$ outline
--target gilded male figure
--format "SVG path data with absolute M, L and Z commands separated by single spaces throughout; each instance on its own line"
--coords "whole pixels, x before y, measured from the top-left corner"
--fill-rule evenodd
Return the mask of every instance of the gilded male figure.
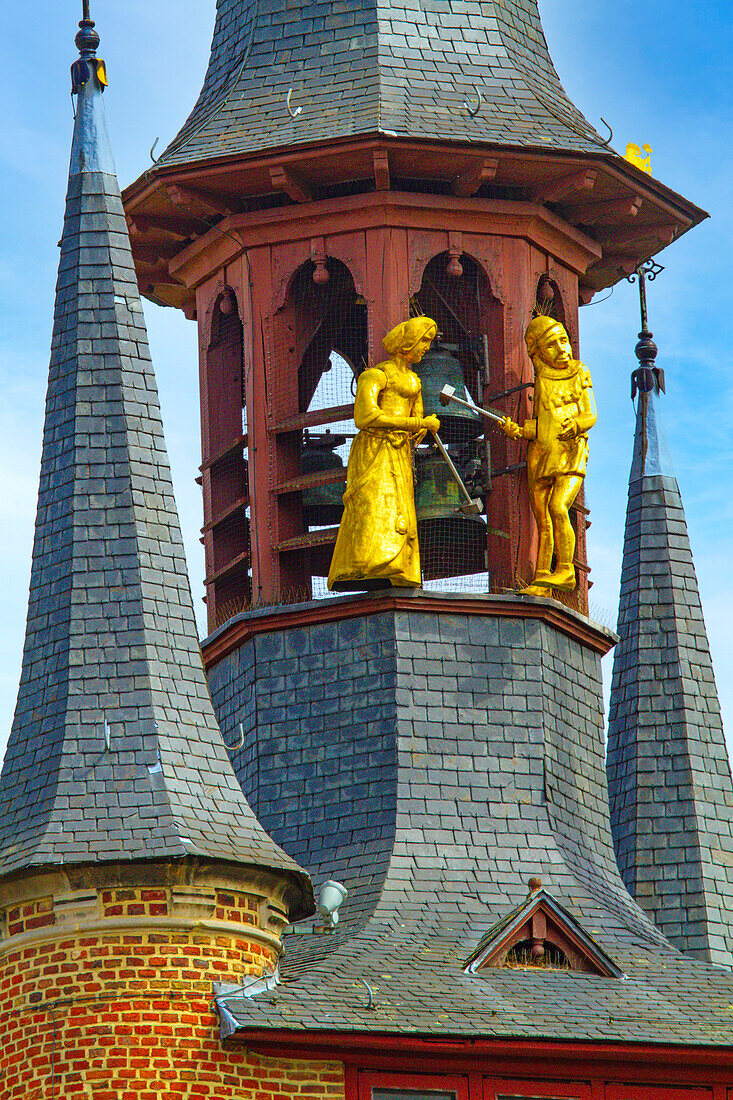
M 567 332 L 560 322 L 548 316 L 538 316 L 531 321 L 525 333 L 526 346 L 535 369 L 534 417 L 519 425 L 507 417 L 501 425 L 507 437 L 528 440 L 527 469 L 530 498 L 539 536 L 536 569 L 532 584 L 523 590 L 526 594 L 549 595 L 552 589 L 571 591 L 576 587 L 576 574 L 574 565 L 575 535 L 569 516 L 569 509 L 575 500 L 585 475 L 588 456 L 588 432 L 596 422 L 597 415 L 590 374 L 581 362 L 573 358 Z

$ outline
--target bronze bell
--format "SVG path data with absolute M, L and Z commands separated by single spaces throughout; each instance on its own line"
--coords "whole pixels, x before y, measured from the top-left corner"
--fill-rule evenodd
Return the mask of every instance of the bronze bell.
M 302 489 L 302 504 L 304 521 L 309 528 L 336 525 L 340 523 L 343 512 L 343 496 L 345 489 L 345 476 L 343 481 Z M 302 475 L 328 473 L 335 471 L 344 471 L 344 462 L 335 450 L 346 443 L 346 437 L 326 431 L 322 433 L 311 433 L 305 430 L 301 458 L 301 471 Z
M 459 510 L 463 502 L 457 485 L 446 462 L 434 446 L 426 450 L 418 449 L 417 456 L 416 508 L 422 571 L 425 580 L 482 572 L 486 569 L 487 527 L 480 517 L 466 515 Z
M 418 522 L 426 520 L 455 515 L 463 502 L 456 482 L 447 464 L 437 449 L 431 446 L 426 452 L 417 452 L 417 482 L 415 499 Z
M 440 390 L 447 384 L 455 388 L 457 397 L 467 400 L 472 400 L 466 388 L 462 366 L 453 353 L 457 350 L 456 345 L 435 342 L 416 366 L 421 382 L 424 415 L 437 415 L 441 421 L 440 435 L 445 443 L 463 442 L 482 434 L 484 430 L 481 418 L 467 409 L 453 403 L 446 408 L 439 402 Z

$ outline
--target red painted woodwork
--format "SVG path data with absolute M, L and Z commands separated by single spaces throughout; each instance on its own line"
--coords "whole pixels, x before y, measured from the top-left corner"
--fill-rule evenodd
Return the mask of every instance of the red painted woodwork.
M 304 428 L 332 424 L 347 406 L 321 410 L 309 407 L 332 346 L 358 367 L 382 359 L 381 337 L 408 314 L 415 294 L 431 308 L 423 283 L 430 264 L 453 265 L 454 287 L 470 336 L 488 340 L 489 371 L 465 375 L 474 397 L 520 421 L 532 415 L 532 368 L 522 337 L 535 305 L 539 277 L 549 276 L 556 291 L 556 302 L 577 347 L 578 278 L 602 255 L 598 242 L 543 205 L 468 193 L 467 162 L 457 163 L 458 195 L 388 191 L 396 172 L 391 155 L 377 158 L 379 191 L 318 200 L 312 185 L 320 173 L 317 163 L 297 173 L 287 164 L 288 180 L 310 180 L 290 205 L 228 214 L 221 173 L 207 183 L 193 169 L 178 172 L 180 208 L 161 210 L 160 233 L 176 218 L 176 233 L 197 200 L 212 202 L 220 187 L 223 218 L 216 227 L 191 239 L 168 263 L 172 275 L 195 293 L 201 338 L 204 528 L 209 626 L 212 630 L 244 606 L 309 600 L 311 575 L 326 575 L 331 549 L 330 535 L 306 531 L 299 482 Z M 488 495 L 486 556 L 491 591 L 508 592 L 532 578 L 537 542 L 524 474 L 525 446 L 489 429 L 491 490 Z M 592 164 L 579 163 L 570 171 L 540 174 L 534 185 L 564 192 L 564 201 L 610 201 L 606 185 L 600 187 Z M 340 317 L 346 307 L 336 292 L 339 286 L 366 314 L 364 342 L 338 348 Z M 583 504 L 580 499 L 575 514 L 579 591 L 560 599 L 586 611 L 588 587 Z M 141 201 L 130 216 L 145 241 L 155 228 L 155 211 Z M 461 280 L 472 263 L 483 288 L 478 304 L 461 299 Z M 215 297 L 231 286 L 237 311 L 221 315 Z M 484 182 L 505 163 L 490 159 L 478 166 Z M 246 408 L 246 462 L 241 417 L 242 389 Z M 271 184 L 273 163 L 263 158 L 262 167 Z M 250 542 L 246 537 L 246 509 L 250 508 Z
M 430 1080 L 468 1081 L 469 1100 L 496 1100 L 504 1096 L 591 1100 L 724 1100 L 726 1088 L 733 1094 L 733 1048 L 729 1045 L 700 1047 L 681 1044 L 616 1043 L 452 1037 L 426 1037 L 368 1032 L 295 1032 L 252 1029 L 239 1031 L 230 1041 L 262 1056 L 342 1061 L 346 1068 L 346 1100 L 364 1100 L 358 1088 L 366 1074 L 377 1073 L 380 1080 L 394 1080 L 394 1088 L 404 1088 L 411 1075 L 424 1075 L 429 1066 Z
M 301 145 L 295 157 L 291 151 L 278 149 L 234 160 L 228 157 L 145 174 L 123 194 L 127 211 L 139 222 L 138 244 L 153 242 L 173 225 L 179 240 L 201 237 L 203 226 L 219 211 L 247 209 L 249 204 L 281 206 L 283 190 L 296 203 L 347 180 L 367 197 L 371 179 L 379 190 L 386 191 L 397 182 L 424 180 L 462 195 L 501 193 L 507 188 L 529 194 L 534 190 L 538 201 L 560 203 L 564 219 L 573 224 L 598 226 L 597 238 L 605 249 L 605 233 L 619 231 L 630 225 L 675 225 L 682 232 L 705 217 L 704 212 L 619 158 L 605 156 L 594 158 L 516 149 L 483 150 L 466 143 L 445 144 L 381 137 L 335 139 L 327 144 Z M 141 266 L 138 273 L 144 294 L 149 289 L 172 305 L 185 306 L 192 298 L 191 284 L 155 283 L 155 272 Z M 613 254 L 600 254 L 583 277 L 584 295 L 614 283 L 621 277 Z M 640 235 L 630 247 L 637 261 L 647 258 L 655 244 Z M 581 186 L 575 191 L 567 180 Z
M 481 1100 L 501 1100 L 505 1097 L 520 1097 L 535 1100 L 583 1100 L 592 1100 L 590 1083 L 582 1082 L 565 1083 L 567 1082 L 518 1079 L 500 1079 L 486 1076 L 482 1078 Z
M 462 1076 L 446 1076 L 427 1074 L 402 1074 L 398 1075 L 376 1071 L 365 1071 L 358 1074 L 357 1081 L 357 1100 L 374 1100 L 374 1095 L 377 1090 L 384 1091 L 395 1090 L 415 1091 L 420 1100 L 432 1093 L 440 1095 L 445 1093 L 452 1094 L 451 1100 L 469 1100 L 468 1079 Z
M 214 626 L 250 604 L 248 571 L 250 562 L 249 522 L 246 515 L 249 502 L 242 419 L 243 393 L 243 332 L 236 295 L 226 284 L 218 283 L 213 298 L 209 303 L 202 335 L 203 350 L 200 375 L 202 418 L 202 476 L 204 523 L 202 530 L 206 562 L 206 586 L 209 627 Z

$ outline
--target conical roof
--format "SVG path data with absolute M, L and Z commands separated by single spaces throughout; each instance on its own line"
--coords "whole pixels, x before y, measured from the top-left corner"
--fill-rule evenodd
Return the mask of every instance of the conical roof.
M 98 38 L 87 19 L 77 40 L 82 54 L 73 71 L 78 96 L 57 289 L 26 638 L 17 707 L 0 783 L 0 873 L 34 866 L 199 855 L 257 865 L 289 876 L 295 911 L 311 907 L 309 878 L 266 834 L 252 814 L 234 774 L 215 719 L 203 671 L 154 378 L 121 201 L 105 124 L 102 99 L 104 72 L 94 54 Z
M 380 0 L 349 0 L 345 3 L 294 4 L 281 0 L 218 0 L 210 63 L 197 104 L 178 136 L 156 163 L 162 167 L 278 147 L 376 133 L 399 137 L 484 143 L 582 153 L 607 152 L 604 142 L 566 95 L 549 55 L 536 0 L 433 0 L 419 5 L 403 0 L 388 5 Z
M 655 372 L 642 367 L 636 374 L 639 389 L 634 450 L 629 486 L 618 624 L 621 640 L 615 650 L 610 704 L 607 764 L 615 848 L 623 879 L 641 907 L 677 948 L 727 967 L 733 964 L 733 788 L 707 635 L 681 496 L 663 440 L 658 407 L 661 393 Z

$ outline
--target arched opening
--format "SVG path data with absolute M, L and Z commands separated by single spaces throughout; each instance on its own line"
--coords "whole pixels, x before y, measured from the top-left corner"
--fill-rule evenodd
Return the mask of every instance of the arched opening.
M 556 282 L 544 273 L 538 281 L 533 316 L 546 316 L 554 318 L 564 325 L 566 324 L 565 310 L 561 292 Z
M 204 524 L 202 531 L 206 557 L 206 595 L 210 625 L 214 627 L 249 606 L 251 593 L 248 470 L 243 419 L 243 328 L 234 291 L 226 286 L 218 296 L 212 308 L 210 334 L 206 352 L 205 390 L 202 396 L 205 416 L 204 451 L 201 470 L 204 499 Z
M 472 256 L 444 252 L 432 258 L 424 269 L 420 287 L 411 302 L 411 312 L 432 317 L 438 325 L 439 337 L 418 368 L 421 379 L 425 412 L 437 415 L 441 422 L 441 438 L 471 497 L 478 502 L 484 515 L 491 486 L 491 447 L 486 422 L 454 403 L 444 407 L 439 400 L 440 390 L 448 383 L 458 394 L 482 406 L 485 388 L 492 374 L 492 362 L 503 365 L 503 323 L 501 303 L 493 296 L 486 272 Z M 423 573 L 427 587 L 471 591 L 489 591 L 490 582 L 487 564 L 488 525 L 482 516 L 469 513 L 448 465 L 438 448 L 426 441 L 418 450 L 416 465 L 418 526 Z
M 326 256 L 300 264 L 291 278 L 286 299 L 274 319 L 273 405 L 281 419 L 276 431 L 275 491 L 278 496 L 278 541 L 285 600 L 323 594 L 336 531 L 343 511 L 342 501 L 350 443 L 355 433 L 352 416 L 357 374 L 366 366 L 368 351 L 367 308 L 365 299 L 357 292 L 350 270 L 340 261 Z

